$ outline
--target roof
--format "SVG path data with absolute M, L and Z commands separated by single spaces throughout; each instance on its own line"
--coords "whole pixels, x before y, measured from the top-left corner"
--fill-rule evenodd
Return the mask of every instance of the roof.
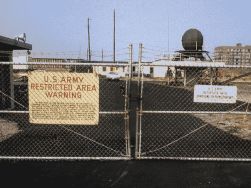
M 8 38 L 3 36 L 0 36 L 0 51 L 5 51 L 22 50 L 30 50 L 32 49 L 32 45 L 30 44 L 18 41 L 15 39 Z
M 229 49 L 251 49 L 251 45 L 247 45 L 243 46 L 221 46 L 215 47 L 215 50 L 221 50 L 226 49 L 224 50 Z
M 167 66 L 184 67 L 226 67 L 230 66 L 222 62 L 218 62 L 200 61 L 174 61 L 162 60 L 158 60 L 160 61 L 155 61 L 150 64 L 145 64 L 143 65 L 150 66 Z

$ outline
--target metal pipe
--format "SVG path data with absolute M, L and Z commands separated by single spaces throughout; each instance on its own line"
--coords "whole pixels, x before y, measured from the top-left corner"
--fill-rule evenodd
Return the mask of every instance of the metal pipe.
M 75 66 L 73 65 L 86 66 L 114 66 L 114 63 L 101 63 L 97 64 L 96 62 L 89 63 L 81 62 L 83 63 L 78 63 L 56 62 L 28 62 L 24 65 L 66 65 Z M 23 63 L 4 62 L 0 62 L 0 64 L 7 65 L 23 65 Z M 121 63 L 117 63 L 116 66 L 128 66 L 128 62 L 123 62 Z
M 0 110 L 0 113 L 6 113 L 4 114 L 8 113 L 15 114 L 13 113 L 22 114 L 29 114 L 29 111 L 16 111 L 4 110 Z M 120 111 L 100 111 L 99 114 L 123 114 L 128 113 L 124 111 L 118 112 Z
M 144 69 L 142 68 L 144 68 L 141 63 L 142 59 L 142 50 L 143 46 L 144 45 L 140 44 L 140 51 L 139 56 L 140 54 L 139 58 L 140 62 L 139 60 L 140 69 L 139 69 L 141 76 L 139 82 L 140 80 L 139 88 L 140 86 L 139 101 L 140 99 L 139 104 L 139 112 L 138 114 L 139 118 L 139 122 L 138 126 L 139 124 L 138 130 L 139 128 L 138 136 L 139 140 L 138 142 L 139 146 L 138 151 L 138 156 L 140 159 L 141 155 L 141 147 L 142 143 L 141 145 L 142 137 L 142 114 L 143 106 L 142 102 L 143 98 L 143 79 L 144 75 L 143 73 Z
M 200 157 L 152 157 L 148 156 L 150 157 L 141 157 L 141 159 L 165 159 L 180 160 L 193 160 L 208 161 L 251 161 L 251 159 L 247 158 L 208 158 L 204 157 L 206 158 L 202 157 L 204 158 Z
M 130 159 L 126 156 L 127 157 L 31 157 L 21 156 L 17 157 L 9 156 L 0 156 L 0 159 L 15 160 L 128 160 Z
M 125 137 L 126 149 L 126 153 L 130 158 L 131 154 L 130 139 L 129 120 L 129 103 L 130 103 L 128 94 L 130 91 L 130 80 L 131 82 L 130 76 L 130 72 L 127 73 L 129 73 L 127 77 L 129 78 L 125 80 L 127 81 L 126 82 L 125 95 L 124 94 L 125 100 L 124 108 L 125 114 L 124 118 L 125 128 Z M 130 69 L 130 65 L 131 59 L 129 62 L 129 66 L 127 67 L 128 71 Z M 129 54 L 131 50 L 130 47 L 129 45 L 129 47 Z
M 136 114 L 136 133 L 135 138 L 136 136 L 135 147 L 135 158 L 140 158 L 139 151 L 139 113 L 137 109 Z
M 226 114 L 243 115 L 251 115 L 251 112 L 246 112 L 242 111 L 244 112 L 237 111 L 239 112 L 235 111 L 141 111 L 142 113 L 147 114 Z
M 185 87 L 187 83 L 187 79 L 186 68 L 184 70 L 184 85 Z
M 213 83 L 213 68 L 210 68 L 210 85 L 214 84 Z

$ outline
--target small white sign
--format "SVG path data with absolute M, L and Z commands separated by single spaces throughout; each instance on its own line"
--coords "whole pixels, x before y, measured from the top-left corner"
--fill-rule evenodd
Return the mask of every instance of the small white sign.
M 237 95 L 237 87 L 235 86 L 227 86 L 209 85 L 195 85 L 194 88 L 194 102 L 209 103 L 236 103 Z

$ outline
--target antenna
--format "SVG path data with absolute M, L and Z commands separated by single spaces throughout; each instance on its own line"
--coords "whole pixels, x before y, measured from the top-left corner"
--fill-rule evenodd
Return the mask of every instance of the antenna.
M 102 63 L 104 60 L 104 53 L 102 48 L 102 57 L 101 55 L 102 59 Z
M 113 15 L 113 61 L 115 64 L 115 10 L 114 8 Z
M 168 16 L 168 56 L 170 52 L 169 49 L 169 14 Z
M 23 33 L 15 37 L 15 40 L 24 42 L 25 44 L 26 40 L 26 33 Z
M 88 60 L 91 61 L 91 56 L 90 43 L 90 28 L 89 23 L 90 19 L 88 17 Z
M 79 50 L 78 59 L 82 58 L 81 57 L 81 52 L 82 46 L 80 44 Z

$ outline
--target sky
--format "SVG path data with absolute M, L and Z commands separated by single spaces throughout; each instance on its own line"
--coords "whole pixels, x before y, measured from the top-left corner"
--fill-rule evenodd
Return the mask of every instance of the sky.
M 86 53 L 88 43 L 87 38 L 87 18 L 90 17 L 91 48 L 94 54 L 100 54 L 103 48 L 105 54 L 112 53 L 113 45 L 113 11 L 115 8 L 116 14 L 116 47 L 117 53 L 126 53 L 128 45 L 132 42 L 136 55 L 139 43 L 142 43 L 145 49 L 160 51 L 167 51 L 172 52 L 176 50 L 182 49 L 181 39 L 184 32 L 191 28 L 196 28 L 201 31 L 204 37 L 204 49 L 212 52 L 215 47 L 221 45 L 234 45 L 239 42 L 245 45 L 251 45 L 251 18 L 250 13 L 251 1 L 247 0 L 140 0 L 7 0 L 0 0 L 0 35 L 12 38 L 17 35 L 25 32 L 27 36 L 27 42 L 33 44 L 33 52 L 75 52 Z

